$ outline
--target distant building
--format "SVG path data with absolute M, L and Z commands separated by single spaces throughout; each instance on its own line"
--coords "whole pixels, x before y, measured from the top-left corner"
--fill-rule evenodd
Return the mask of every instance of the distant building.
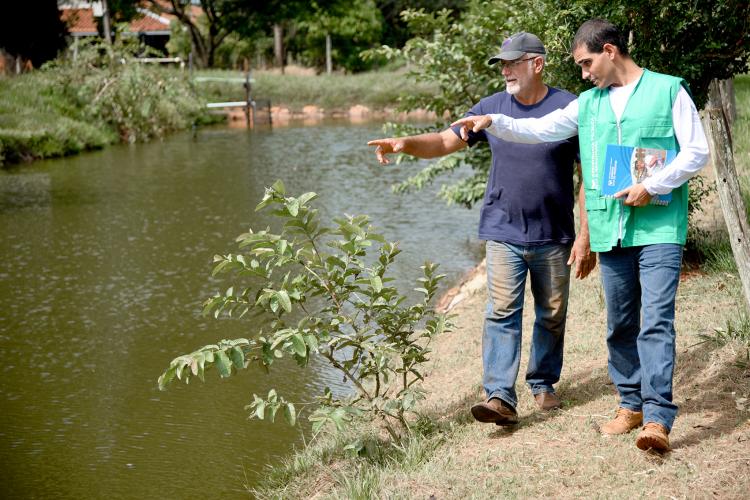
M 73 37 L 73 49 L 77 46 L 77 40 L 82 37 L 101 37 L 101 32 L 103 9 L 101 1 L 83 1 L 69 0 L 58 4 L 61 17 L 68 27 L 69 34 Z M 170 24 L 174 17 L 167 14 L 159 14 L 144 7 L 136 7 L 139 15 L 128 23 L 127 28 L 122 32 L 123 36 L 137 36 L 144 44 L 166 53 L 166 45 L 171 36 Z

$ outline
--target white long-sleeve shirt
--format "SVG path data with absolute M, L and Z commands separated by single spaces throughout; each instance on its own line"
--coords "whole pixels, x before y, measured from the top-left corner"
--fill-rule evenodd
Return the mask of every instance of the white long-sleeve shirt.
M 652 195 L 668 193 L 680 186 L 697 173 L 707 162 L 709 151 L 706 137 L 695 105 L 684 88 L 680 88 L 672 107 L 673 126 L 680 150 L 668 168 L 664 169 L 643 181 L 643 186 Z M 491 114 L 492 124 L 486 131 L 497 137 L 510 141 L 530 144 L 563 140 L 578 135 L 578 101 L 574 100 L 564 108 L 555 111 L 541 118 L 514 119 L 502 114 Z M 618 121 L 637 82 L 619 87 L 610 87 L 609 92 L 610 102 Z

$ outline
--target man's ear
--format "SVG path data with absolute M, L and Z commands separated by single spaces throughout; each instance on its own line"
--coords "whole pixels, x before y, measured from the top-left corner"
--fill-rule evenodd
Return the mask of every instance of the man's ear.
M 546 61 L 544 58 L 540 57 L 537 59 L 540 61 L 538 67 L 538 72 L 541 73 L 544 68 L 545 64 L 546 66 Z M 536 63 L 537 65 L 536 59 L 534 63 L 536 67 Z
M 603 46 L 603 52 L 607 54 L 607 57 L 611 59 L 610 60 L 614 58 L 614 55 L 619 53 L 619 49 L 614 45 L 609 43 L 605 43 Z

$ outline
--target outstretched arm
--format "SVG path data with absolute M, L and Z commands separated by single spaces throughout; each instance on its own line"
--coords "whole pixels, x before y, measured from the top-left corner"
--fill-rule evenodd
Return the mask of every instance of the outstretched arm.
M 460 126 L 461 137 L 465 140 L 470 130 L 476 132 L 486 129 L 487 133 L 504 140 L 521 143 L 534 144 L 545 142 L 552 142 L 567 139 L 578 134 L 578 103 L 575 99 L 564 108 L 558 109 L 540 118 L 525 118 L 515 119 L 502 114 L 493 114 L 469 116 L 455 121 L 451 126 Z
M 444 156 L 466 147 L 467 143 L 463 141 L 449 128 L 439 133 L 436 132 L 411 136 L 380 139 L 369 141 L 367 146 L 375 146 L 375 153 L 378 160 L 381 164 L 389 164 L 390 162 L 386 155 L 393 153 L 402 153 L 426 159 Z

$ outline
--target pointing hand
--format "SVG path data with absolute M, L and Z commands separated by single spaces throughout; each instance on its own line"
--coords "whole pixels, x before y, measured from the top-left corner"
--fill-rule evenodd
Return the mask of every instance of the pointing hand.
M 480 130 L 488 128 L 492 123 L 491 117 L 488 115 L 478 115 L 476 116 L 471 116 L 462 118 L 452 123 L 451 126 L 461 126 L 460 133 L 461 138 L 465 141 L 468 141 L 468 131 L 470 127 L 473 132 L 479 132 Z
M 385 138 L 387 139 L 382 139 L 370 141 L 366 144 L 369 146 L 376 146 L 375 153 L 378 160 L 381 164 L 388 164 L 391 162 L 385 155 L 392 153 L 398 153 L 402 151 L 404 147 L 404 138 Z

